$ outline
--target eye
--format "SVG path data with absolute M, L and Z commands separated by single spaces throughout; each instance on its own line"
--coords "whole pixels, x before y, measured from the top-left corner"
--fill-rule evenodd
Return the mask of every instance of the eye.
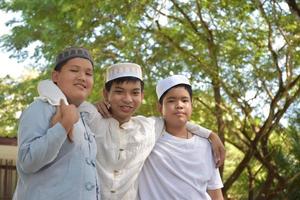
M 118 94 L 121 94 L 123 92 L 120 90 L 115 90 L 114 92 Z
M 86 72 L 86 75 L 89 76 L 93 76 L 93 73 L 91 72 Z
M 138 96 L 140 93 L 140 91 L 134 91 L 133 94 L 134 96 Z

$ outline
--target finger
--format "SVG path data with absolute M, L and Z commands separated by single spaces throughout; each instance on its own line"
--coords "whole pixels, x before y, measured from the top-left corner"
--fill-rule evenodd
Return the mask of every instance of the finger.
M 60 105 L 66 105 L 63 99 L 60 99 Z
M 73 126 L 69 131 L 67 136 L 69 141 L 72 142 L 73 142 Z
M 110 101 L 104 100 L 104 104 L 105 104 L 107 109 L 109 110 L 111 106 L 109 102 Z
M 60 119 L 61 117 L 60 107 L 58 106 L 56 106 L 56 112 L 51 119 L 51 126 L 55 125 Z
M 101 104 L 99 104 L 98 110 L 101 115 L 105 118 L 109 118 L 110 116 L 110 114 L 105 105 Z
M 66 105 L 63 99 L 60 99 L 60 108 L 62 108 L 63 109 Z
M 104 115 L 104 116 L 108 118 L 109 117 L 111 117 L 109 110 L 109 109 L 105 103 L 103 106 L 103 104 L 100 106 L 102 110 L 102 112 Z
M 220 158 L 220 154 L 219 149 L 214 143 L 212 146 L 213 151 L 214 159 L 216 166 L 215 164 L 216 168 L 219 164 Z
M 98 112 L 100 112 L 101 107 L 100 109 L 100 103 L 96 103 L 94 104 L 96 107 Z
M 221 166 L 224 164 L 226 155 L 226 150 L 223 148 L 220 149 L 220 154 L 219 158 L 220 158 L 218 165 Z
M 219 167 L 220 156 L 219 155 L 219 151 L 216 149 L 214 152 L 214 158 L 216 166 L 217 167 Z

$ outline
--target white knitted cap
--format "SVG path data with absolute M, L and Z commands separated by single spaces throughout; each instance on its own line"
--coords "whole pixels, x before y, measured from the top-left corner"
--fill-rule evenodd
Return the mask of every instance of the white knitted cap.
M 119 63 L 117 64 L 111 65 L 106 71 L 106 82 L 119 78 L 124 77 L 135 77 L 141 80 L 142 82 L 142 72 L 141 68 L 138 64 L 130 63 Z
M 181 84 L 185 84 L 191 86 L 189 81 L 185 76 L 181 75 L 173 75 L 159 81 L 158 82 L 156 88 L 156 92 L 158 99 L 159 100 L 164 93 L 169 89 L 177 85 Z

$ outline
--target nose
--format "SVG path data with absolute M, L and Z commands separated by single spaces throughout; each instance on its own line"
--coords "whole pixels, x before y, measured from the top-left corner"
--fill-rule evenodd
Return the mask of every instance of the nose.
M 131 103 L 132 101 L 132 97 L 130 93 L 125 93 L 123 99 L 124 102 L 127 103 Z
M 80 71 L 78 74 L 78 79 L 82 81 L 85 81 L 86 79 L 86 75 L 84 71 Z
M 183 102 L 182 101 L 178 101 L 176 105 L 176 109 L 182 109 L 183 107 Z

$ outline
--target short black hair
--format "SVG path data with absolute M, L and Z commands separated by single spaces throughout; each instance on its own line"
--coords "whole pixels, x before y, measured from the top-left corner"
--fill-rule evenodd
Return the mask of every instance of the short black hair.
M 164 92 L 161 96 L 159 100 L 159 103 L 162 104 L 163 102 L 163 100 L 165 96 L 171 89 L 179 87 L 184 87 L 188 92 L 192 102 L 192 87 L 190 85 L 184 84 L 179 84 L 177 85 L 176 85 L 170 88 Z
M 125 76 L 127 77 L 122 77 L 115 79 L 109 81 L 105 83 L 105 89 L 106 91 L 110 91 L 111 88 L 113 83 L 120 84 L 120 83 L 129 82 L 135 82 L 139 81 L 141 85 L 141 90 L 143 93 L 144 87 L 144 82 L 138 78 L 129 76 Z

